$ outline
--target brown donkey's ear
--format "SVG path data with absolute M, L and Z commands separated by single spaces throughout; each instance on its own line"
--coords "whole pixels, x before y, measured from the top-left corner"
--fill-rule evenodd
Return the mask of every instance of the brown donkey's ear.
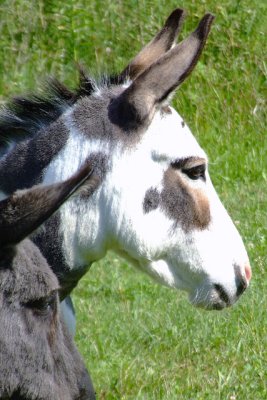
M 185 13 L 184 10 L 178 8 L 173 11 L 168 18 L 165 23 L 163 27 L 149 44 L 146 45 L 141 51 L 129 64 L 119 76 L 123 79 L 128 77 L 132 80 L 136 78 L 136 77 L 153 63 L 159 59 L 163 54 L 171 48 L 173 44 L 179 33 Z
M 87 164 L 77 173 L 66 181 L 47 186 L 35 186 L 29 189 L 17 191 L 14 194 L 0 202 L 0 248 L 11 245 L 15 245 L 29 235 L 43 223 L 47 219 L 72 195 L 84 184 L 91 193 L 98 186 L 99 182 L 98 178 L 92 176 L 93 171 L 91 165 Z
M 125 129 L 130 129 L 135 128 L 139 125 L 148 122 L 152 117 L 157 105 L 161 103 L 177 86 L 181 84 L 194 68 L 201 54 L 203 48 L 207 39 L 214 16 L 210 14 L 206 14 L 200 22 L 196 30 L 187 38 L 164 54 L 154 63 L 140 74 L 122 94 L 117 100 L 117 105 L 121 120 Z

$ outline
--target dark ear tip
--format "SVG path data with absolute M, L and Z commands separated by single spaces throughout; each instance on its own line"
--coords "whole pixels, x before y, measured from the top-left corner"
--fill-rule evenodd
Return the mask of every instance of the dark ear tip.
M 211 26 L 212 23 L 215 18 L 215 16 L 214 15 L 210 13 L 206 13 L 199 23 L 199 24 L 195 32 L 200 40 L 205 40 L 207 36 L 209 33 Z
M 180 21 L 183 20 L 186 14 L 185 10 L 181 9 L 182 8 L 177 8 L 170 14 L 166 21 L 164 26 L 166 27 L 174 25 L 178 25 L 177 24 L 178 21 L 178 24 L 182 22 Z
M 207 21 L 210 25 L 211 24 L 215 18 L 215 17 L 214 15 L 210 13 L 206 13 L 203 18 L 203 20 Z

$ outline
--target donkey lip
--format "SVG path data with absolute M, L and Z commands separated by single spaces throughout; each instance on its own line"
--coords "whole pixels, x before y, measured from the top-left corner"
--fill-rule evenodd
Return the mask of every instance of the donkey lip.
M 227 303 L 223 302 L 225 301 L 220 300 L 215 302 L 214 302 L 204 305 L 203 304 L 199 306 L 198 304 L 197 307 L 199 307 L 203 308 L 208 311 L 212 311 L 217 310 L 215 311 L 220 311 L 231 306 L 233 304 Z
M 205 296 L 201 297 L 203 298 L 194 299 L 195 296 L 189 296 L 189 298 L 191 302 L 195 307 L 205 309 L 203 310 L 212 311 L 214 310 L 219 311 L 232 306 L 236 299 L 231 298 L 226 292 L 226 290 L 221 287 L 221 285 L 217 284 L 219 285 L 215 285 L 210 289 L 209 289 Z
M 219 302 L 217 303 L 212 304 L 211 308 L 210 309 L 210 310 L 214 310 L 218 311 L 222 310 L 230 305 L 226 305 L 228 304 L 221 302 Z
M 196 306 L 202 308 L 207 311 L 212 311 L 217 310 L 215 311 L 220 311 L 229 306 L 224 302 L 220 300 L 216 302 L 211 302 L 207 304 L 196 304 Z

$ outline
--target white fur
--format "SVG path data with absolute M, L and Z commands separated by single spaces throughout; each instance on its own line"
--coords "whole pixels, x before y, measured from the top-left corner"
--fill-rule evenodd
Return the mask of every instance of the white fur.
M 145 194 L 148 188 L 153 187 L 160 191 L 164 172 L 172 160 L 194 156 L 206 158 L 205 153 L 199 146 L 187 127 L 180 129 L 180 118 L 174 110 L 171 116 L 167 115 L 163 117 L 158 114 L 141 142 L 133 152 L 122 154 L 114 163 L 114 168 L 106 183 L 109 187 L 106 191 L 112 193 L 112 188 L 116 187 L 116 194 L 112 199 L 112 206 L 109 211 L 114 225 L 110 227 L 110 235 L 115 234 L 119 247 L 123 248 L 133 259 L 138 259 L 143 269 L 165 284 L 187 290 L 192 294 L 200 281 L 219 283 L 228 288 L 233 295 L 236 289 L 234 267 L 234 263 L 242 267 L 249 261 L 241 239 L 227 213 L 218 198 L 207 173 L 207 181 L 191 181 L 191 187 L 202 186 L 209 198 L 212 221 L 208 229 L 201 231 L 197 230 L 187 233 L 180 227 L 173 228 L 173 222 L 159 208 L 147 214 L 143 213 L 143 202 Z
M 213 286 L 216 283 L 222 285 L 228 293 L 231 302 L 235 301 L 236 287 L 234 265 L 238 265 L 243 275 L 245 266 L 248 262 L 247 254 L 239 234 L 218 198 L 207 173 L 207 182 L 201 180 L 195 181 L 185 178 L 192 189 L 201 187 L 209 198 L 211 217 L 211 222 L 207 229 L 185 232 L 181 226 L 174 227 L 173 221 L 159 208 L 144 214 L 143 203 L 146 192 L 151 187 L 161 191 L 163 174 L 174 160 L 195 156 L 208 159 L 187 127 L 182 127 L 182 119 L 173 108 L 171 114 L 156 113 L 152 122 L 147 131 L 136 146 L 123 151 L 120 143 L 110 152 L 108 145 L 99 140 L 86 141 L 73 125 L 71 118 L 71 114 L 67 115 L 68 125 L 72 127 L 71 135 L 64 148 L 48 168 L 44 179 L 45 183 L 62 180 L 72 175 L 92 152 L 103 152 L 109 155 L 111 168 L 101 186 L 88 202 L 73 199 L 62 207 L 61 212 L 64 248 L 68 263 L 73 268 L 90 263 L 104 256 L 107 249 L 112 249 L 126 255 L 133 263 L 163 284 L 188 291 L 192 302 L 198 305 L 207 307 L 211 304 L 221 302 Z
M 78 268 L 95 260 L 100 258 L 104 255 L 100 244 L 103 240 L 99 228 L 100 213 L 102 210 L 101 203 L 98 192 L 88 203 L 80 202 L 75 199 L 64 204 L 61 208 L 63 243 L 66 258 L 71 268 Z M 64 147 L 58 155 L 48 167 L 45 173 L 43 183 L 48 184 L 62 181 L 72 176 L 92 153 L 100 153 L 109 155 L 110 151 L 100 140 L 95 139 L 89 142 L 73 127 L 69 139 Z M 67 114 L 67 123 L 72 127 L 71 115 Z M 86 255 L 89 248 L 90 250 L 90 256 Z M 83 246 L 87 246 L 85 255 Z

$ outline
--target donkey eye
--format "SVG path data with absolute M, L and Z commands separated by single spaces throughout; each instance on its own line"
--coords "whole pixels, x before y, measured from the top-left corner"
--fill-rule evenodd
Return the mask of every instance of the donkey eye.
M 202 179 L 205 180 L 206 165 L 204 164 L 200 164 L 202 165 L 195 166 L 191 168 L 183 168 L 182 171 L 185 174 L 191 179 L 194 180 Z
M 30 301 L 26 304 L 27 308 L 29 308 L 36 313 L 40 315 L 45 315 L 54 310 L 56 305 L 56 295 L 57 294 L 53 293 L 50 295 L 45 297 Z

